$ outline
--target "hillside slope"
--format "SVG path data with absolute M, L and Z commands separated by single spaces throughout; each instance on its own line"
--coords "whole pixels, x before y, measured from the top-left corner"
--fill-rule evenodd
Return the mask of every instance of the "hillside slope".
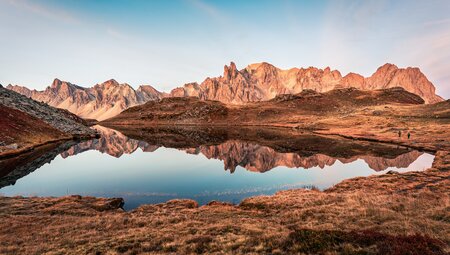
M 73 114 L 65 110 L 52 107 L 44 103 L 36 101 L 13 91 L 0 87 L 0 104 L 19 110 L 39 119 L 61 131 L 74 135 L 91 135 L 96 133 L 86 126 L 84 120 Z
M 46 143 L 75 138 L 92 137 L 96 135 L 95 131 L 86 126 L 84 120 L 66 110 L 58 109 L 36 101 L 13 91 L 5 89 L 0 84 L 0 156 L 8 155 L 20 152 Z
M 51 141 L 54 141 L 66 138 L 70 138 L 71 136 L 56 129 L 39 119 L 18 110 L 10 108 L 0 104 L 0 127 L 0 154 L 7 151 L 14 151 L 24 147 L 40 144 Z
M 323 93 L 307 90 L 295 95 L 281 95 L 269 101 L 250 103 L 241 106 L 235 105 L 227 105 L 218 101 L 200 100 L 195 97 L 165 98 L 158 102 L 150 102 L 126 110 L 114 118 L 108 119 L 103 123 L 127 124 L 144 123 L 175 124 L 173 123 L 222 125 L 237 124 L 261 124 L 270 122 L 283 123 L 289 123 L 294 117 L 304 117 L 312 115 L 333 115 L 337 112 L 350 111 L 358 108 L 370 106 L 392 104 L 423 104 L 424 102 L 421 98 L 400 88 L 395 88 L 382 90 L 366 91 L 350 88 L 348 89 L 338 89 Z
M 194 97 L 178 98 L 166 98 L 158 102 L 150 102 L 146 104 L 130 108 L 114 118 L 103 121 L 101 125 L 117 128 L 124 127 L 138 127 L 142 128 L 159 125 L 167 125 L 224 126 L 231 128 L 238 126 L 265 126 L 290 127 L 300 132 L 307 130 L 319 134 L 336 135 L 348 138 L 384 142 L 408 146 L 419 150 L 437 148 L 441 150 L 449 150 L 448 133 L 450 129 L 450 100 L 432 104 L 423 104 L 423 100 L 418 96 L 398 88 L 369 91 L 364 91 L 351 88 L 320 93 L 308 90 L 296 95 L 282 95 L 268 101 L 250 103 L 243 105 L 226 105 L 217 101 L 204 101 Z M 406 136 L 410 132 L 410 139 Z

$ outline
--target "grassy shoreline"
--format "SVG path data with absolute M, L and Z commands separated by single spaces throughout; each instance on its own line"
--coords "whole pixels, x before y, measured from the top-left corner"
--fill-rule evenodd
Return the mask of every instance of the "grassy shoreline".
M 172 254 L 189 253 L 267 253 L 278 254 L 302 252 L 306 253 L 395 254 L 408 252 L 412 254 L 445 254 L 450 251 L 450 225 L 448 211 L 450 207 L 450 152 L 438 150 L 431 168 L 421 172 L 393 173 L 378 176 L 360 177 L 346 180 L 324 191 L 296 189 L 277 192 L 275 195 L 250 197 L 236 205 L 214 201 L 202 207 L 192 200 L 173 200 L 160 204 L 144 205 L 126 212 L 121 209 L 123 199 L 115 199 L 74 196 L 54 198 L 48 197 L 0 197 L 0 240 L 3 245 L 0 252 L 5 254 L 24 253 L 76 254 L 85 253 L 109 254 L 166 253 Z

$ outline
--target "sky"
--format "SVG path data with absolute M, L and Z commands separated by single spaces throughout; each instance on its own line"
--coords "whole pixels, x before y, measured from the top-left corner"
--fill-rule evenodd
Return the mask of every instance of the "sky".
M 338 0 L 326 1 L 250 0 L 246 1 L 166 0 L 141 1 L 137 0 L 0 0 L 0 85 L 17 84 L 40 90 L 51 84 L 55 77 L 82 86 L 89 87 L 112 78 L 122 83 L 127 83 L 136 88 L 143 84 L 149 84 L 160 90 L 166 91 L 186 83 L 222 75 L 224 65 L 232 61 L 241 69 L 252 63 L 267 62 L 283 69 L 314 66 L 321 68 L 329 67 L 339 70 L 343 75 L 353 71 L 369 77 L 383 63 L 393 63 L 400 67 L 418 66 L 437 88 L 437 94 L 450 99 L 450 0 L 384 0 L 348 1 Z

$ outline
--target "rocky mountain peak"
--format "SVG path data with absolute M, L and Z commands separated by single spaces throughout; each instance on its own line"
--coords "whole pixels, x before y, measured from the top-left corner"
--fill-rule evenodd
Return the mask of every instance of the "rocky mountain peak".
M 155 92 L 157 91 L 153 86 L 149 85 L 140 85 L 136 91 L 155 91 Z
M 23 86 L 8 84 L 6 87 L 6 89 L 12 90 L 26 96 L 27 97 L 31 97 L 33 92 L 29 89 Z
M 120 85 L 115 79 L 109 79 L 109 80 L 102 82 L 104 83 L 96 84 L 100 87 L 103 87 L 107 89 L 111 87 L 116 87 Z
M 238 73 L 238 71 L 234 62 L 230 62 L 230 64 L 229 66 L 225 65 L 224 68 L 224 72 L 223 77 L 227 80 L 229 80 L 236 77 Z
M 356 73 L 350 73 L 342 77 L 341 73 L 328 67 L 322 70 L 315 67 L 301 68 L 293 68 L 286 70 L 280 69 L 266 62 L 251 64 L 242 70 L 238 70 L 235 63 L 231 61 L 230 65 L 225 65 L 223 77 L 214 77 L 205 79 L 201 84 L 195 83 L 189 83 L 174 89 L 169 93 L 162 93 L 148 85 L 144 85 L 135 90 L 128 84 L 120 84 L 114 79 L 110 79 L 91 88 L 85 88 L 57 79 L 44 91 L 31 90 L 20 86 L 8 86 L 8 89 L 13 90 L 36 100 L 45 102 L 52 106 L 66 109 L 82 117 L 101 120 L 111 117 L 132 106 L 144 103 L 150 100 L 158 100 L 164 97 L 195 97 L 205 100 L 216 100 L 228 104 L 243 104 L 249 102 L 253 102 L 269 100 L 281 95 L 289 94 L 294 95 L 308 89 L 320 92 L 325 92 L 335 89 L 352 87 L 364 90 L 386 89 L 396 87 L 400 87 L 423 98 L 426 103 L 435 103 L 444 100 L 435 94 L 435 87 L 418 68 L 399 68 L 395 65 L 388 63 L 378 68 L 372 76 L 366 78 Z
M 150 85 L 140 85 L 136 91 L 136 93 L 138 97 L 138 101 L 143 102 L 145 102 L 153 100 L 158 100 L 166 96 L 165 95 L 165 94 L 160 92 Z
M 150 100 L 158 100 L 162 97 L 162 93 L 149 86 L 141 86 L 139 90 L 134 90 L 129 84 L 119 84 L 116 80 L 112 79 L 106 81 L 95 85 L 94 87 L 88 88 L 81 87 L 56 78 L 48 88 L 43 91 L 31 91 L 24 87 L 16 86 L 11 86 L 7 88 L 26 96 L 58 108 L 66 109 L 84 118 L 103 120 L 116 115 L 125 109 L 132 106 L 144 103 Z
M 388 82 L 391 77 L 395 75 L 395 74 L 399 69 L 396 65 L 388 63 L 387 63 L 382 66 L 381 66 L 372 74 L 371 78 L 376 77 L 383 77 L 381 78 L 384 83 Z
M 50 87 L 55 88 L 59 87 L 61 85 L 62 81 L 60 80 L 61 79 L 55 78 L 52 83 Z
M 393 71 L 399 69 L 395 64 L 387 63 L 383 64 L 385 65 L 380 66 L 377 70 L 377 72 L 380 71 L 380 72 Z
M 271 64 L 266 62 L 260 62 L 262 63 L 257 63 L 248 65 L 246 69 L 250 72 L 268 73 L 272 73 L 278 69 L 279 68 L 277 68 Z
M 439 96 L 435 94 L 435 88 L 434 86 L 421 71 L 418 67 L 399 68 L 392 64 L 388 63 L 377 69 L 377 71 L 373 75 L 365 79 L 365 89 L 377 89 L 384 88 L 401 87 L 410 92 L 416 94 L 420 96 L 424 99 L 426 103 L 435 103 L 444 100 Z
M 72 91 L 77 88 L 81 89 L 82 88 L 71 83 L 64 81 L 61 80 L 57 78 L 56 77 L 49 88 L 54 90 L 57 91 L 64 91 L 65 93 L 69 93 L 69 91 Z
M 54 89 L 59 90 L 63 84 L 63 83 L 67 83 L 65 82 L 64 82 L 57 78 L 55 78 L 50 86 L 50 88 Z
M 311 89 L 320 92 L 324 92 L 339 88 L 344 88 L 353 87 L 365 90 L 385 89 L 395 87 L 401 87 L 410 92 L 418 95 L 424 99 L 426 103 L 434 103 L 444 100 L 436 95 L 434 86 L 418 68 L 410 68 L 402 69 L 393 64 L 387 63 L 377 69 L 377 70 L 372 76 L 367 78 L 355 73 L 350 73 L 343 78 L 341 74 L 338 70 L 332 70 L 329 66 L 322 70 L 315 67 L 301 68 L 293 68 L 286 70 L 280 69 L 266 62 L 251 64 L 241 71 L 237 70 L 236 66 L 233 62 L 228 66 L 224 66 L 224 74 L 223 78 L 209 78 L 198 85 L 198 89 L 191 86 L 186 86 L 179 88 L 173 90 L 171 94 L 179 96 L 186 95 L 198 97 L 205 100 L 217 100 L 224 103 L 235 104 L 268 100 L 272 99 L 279 95 L 286 94 L 296 94 L 306 89 Z
M 84 88 L 76 85 L 56 78 L 52 83 L 51 86 L 47 87 L 44 92 L 47 96 L 41 97 L 38 91 L 34 90 L 30 92 L 30 95 L 33 99 L 47 103 L 53 106 L 52 102 L 56 102 L 63 101 L 67 99 L 69 101 L 74 102 L 78 101 L 77 105 L 83 104 L 87 102 L 87 96 Z M 14 90 L 22 94 L 24 94 L 19 90 Z M 66 109 L 64 106 L 60 108 Z

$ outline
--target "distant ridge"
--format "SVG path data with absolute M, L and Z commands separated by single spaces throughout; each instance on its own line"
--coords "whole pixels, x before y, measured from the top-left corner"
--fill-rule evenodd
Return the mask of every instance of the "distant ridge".
M 363 90 L 367 90 L 384 89 L 396 87 L 402 87 L 407 91 L 419 95 L 424 99 L 426 103 L 435 103 L 444 100 L 435 94 L 435 87 L 418 68 L 399 68 L 392 64 L 386 64 L 378 68 L 376 72 L 371 76 L 366 78 L 356 73 L 350 73 L 343 77 L 340 72 L 336 70 L 332 70 L 328 67 L 322 70 L 314 67 L 304 68 L 295 68 L 284 70 L 278 68 L 266 62 L 248 65 L 247 67 L 241 70 L 237 69 L 235 64 L 232 61 L 229 66 L 224 66 L 224 75 L 216 78 L 208 78 L 200 84 L 194 83 L 187 84 L 182 87 L 172 90 L 171 96 L 194 96 L 206 100 L 215 100 L 227 103 L 240 104 L 248 102 L 265 101 L 282 94 L 296 94 L 308 89 L 320 92 L 326 92 L 335 89 L 352 87 Z
M 290 94 L 281 95 L 271 100 L 250 103 L 239 106 L 228 105 L 216 100 L 201 100 L 196 97 L 169 97 L 157 102 L 152 101 L 141 105 L 129 108 L 118 115 L 102 122 L 100 124 L 113 127 L 119 125 L 186 125 L 228 125 L 232 123 L 236 125 L 258 125 L 270 123 L 291 123 L 299 117 L 306 118 L 310 116 L 315 119 L 326 116 L 336 116 L 345 112 L 354 112 L 358 109 L 389 104 L 404 105 L 419 105 L 424 104 L 424 100 L 419 96 L 409 92 L 399 87 L 394 88 L 366 91 L 353 88 L 335 89 L 324 93 L 307 90 L 294 95 Z
M 102 120 L 112 117 L 118 114 L 122 111 L 132 106 L 139 105 L 151 100 L 158 100 L 165 95 L 148 85 L 142 85 L 136 90 L 126 83 L 120 85 L 116 80 L 112 79 L 96 85 L 90 88 L 86 88 L 67 82 L 55 79 L 52 84 L 43 91 L 30 90 L 26 87 L 14 85 L 8 85 L 7 88 L 39 101 L 44 102 L 52 106 L 65 109 L 84 118 Z
M 386 88 L 400 87 L 423 98 L 426 103 L 435 103 L 444 100 L 435 93 L 435 87 L 418 68 L 399 68 L 392 64 L 386 64 L 378 68 L 374 74 L 367 78 L 355 73 L 350 73 L 344 76 L 337 70 L 332 70 L 328 67 L 324 69 L 319 69 L 314 67 L 283 70 L 265 62 L 252 64 L 240 71 L 232 61 L 229 66 L 225 65 L 223 76 L 212 78 L 207 78 L 201 83 L 188 83 L 181 87 L 175 88 L 169 93 L 160 92 L 149 85 L 142 85 L 136 90 L 126 83 L 120 84 L 113 79 L 97 84 L 90 88 L 86 88 L 67 82 L 55 79 L 52 84 L 43 91 L 31 90 L 23 86 L 13 85 L 8 85 L 7 88 L 37 100 L 47 103 L 52 106 L 65 109 L 83 118 L 103 120 L 113 117 L 129 107 L 142 104 L 149 101 L 156 101 L 166 97 L 186 97 L 190 96 L 197 97 L 203 100 L 216 100 L 228 104 L 244 104 L 250 102 L 266 101 L 285 94 L 296 94 L 306 90 L 312 90 L 318 92 L 325 92 L 335 89 L 354 87 L 363 90 L 388 89 Z

